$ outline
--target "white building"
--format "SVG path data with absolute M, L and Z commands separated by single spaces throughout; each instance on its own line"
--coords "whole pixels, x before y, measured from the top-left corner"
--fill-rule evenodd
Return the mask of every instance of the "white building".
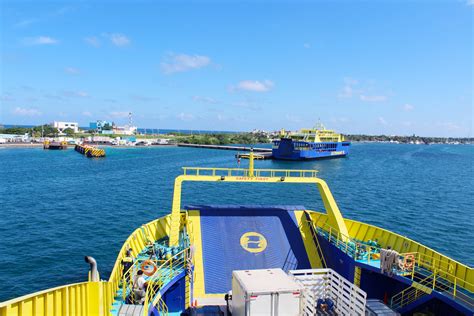
M 78 133 L 79 131 L 79 127 L 77 122 L 61 122 L 55 121 L 50 125 L 53 127 L 57 129 L 58 129 L 59 133 L 61 133 L 62 134 L 64 130 L 69 128 L 75 131 L 74 132 L 74 133 Z
M 23 135 L 9 134 L 0 134 L 0 143 L 10 143 L 27 142 L 32 141 L 27 133 Z
M 114 134 L 123 135 L 133 135 L 137 133 L 137 128 L 136 126 L 126 125 L 124 126 L 114 126 L 113 129 Z

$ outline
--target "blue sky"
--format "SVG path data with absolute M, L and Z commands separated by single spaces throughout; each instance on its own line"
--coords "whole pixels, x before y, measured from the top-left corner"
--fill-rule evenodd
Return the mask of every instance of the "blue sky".
M 105 1 L 100 3 L 61 1 L 1 1 L 1 48 L 0 124 L 38 124 L 56 120 L 78 121 L 82 126 L 97 119 L 112 120 L 120 124 L 128 122 L 126 116 L 130 110 L 139 127 L 219 130 L 294 129 L 313 126 L 319 119 L 327 126 L 346 133 L 386 134 L 437 136 L 473 136 L 473 2 L 454 1 L 415 1 L 239 2 L 186 2 Z

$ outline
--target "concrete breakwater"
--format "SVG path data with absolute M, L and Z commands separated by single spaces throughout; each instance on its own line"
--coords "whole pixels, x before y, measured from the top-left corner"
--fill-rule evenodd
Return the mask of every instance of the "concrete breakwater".
M 217 149 L 222 150 L 243 151 L 250 151 L 252 148 L 254 152 L 270 152 L 273 150 L 270 148 L 260 148 L 250 147 L 240 146 L 220 145 L 212 145 L 196 144 L 178 143 L 177 146 L 180 147 L 192 147 L 196 148 Z

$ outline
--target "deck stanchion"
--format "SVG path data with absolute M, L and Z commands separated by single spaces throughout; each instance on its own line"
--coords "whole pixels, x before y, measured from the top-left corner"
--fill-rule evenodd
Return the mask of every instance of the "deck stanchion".
M 368 246 L 368 263 L 370 266 L 371 252 L 371 246 Z
M 454 285 L 453 296 L 456 297 L 456 289 L 457 281 L 456 283 L 457 278 L 455 276 L 454 281 Z

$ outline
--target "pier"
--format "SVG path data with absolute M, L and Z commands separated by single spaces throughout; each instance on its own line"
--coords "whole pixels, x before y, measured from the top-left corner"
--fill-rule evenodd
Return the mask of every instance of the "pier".
M 105 150 L 87 145 L 75 145 L 75 151 L 79 152 L 80 153 L 89 158 L 96 158 L 105 157 Z
M 50 142 L 49 140 L 45 140 L 43 144 L 43 149 L 58 150 L 67 149 L 68 147 L 68 146 L 67 142 L 63 141 L 59 142 Z
M 240 146 L 218 145 L 212 145 L 196 144 L 178 143 L 177 146 L 180 147 L 189 147 L 198 148 L 217 149 L 222 150 L 243 151 L 251 151 L 252 148 L 254 152 L 263 153 L 270 153 L 271 155 L 272 149 L 270 148 L 264 148 L 244 147 Z

